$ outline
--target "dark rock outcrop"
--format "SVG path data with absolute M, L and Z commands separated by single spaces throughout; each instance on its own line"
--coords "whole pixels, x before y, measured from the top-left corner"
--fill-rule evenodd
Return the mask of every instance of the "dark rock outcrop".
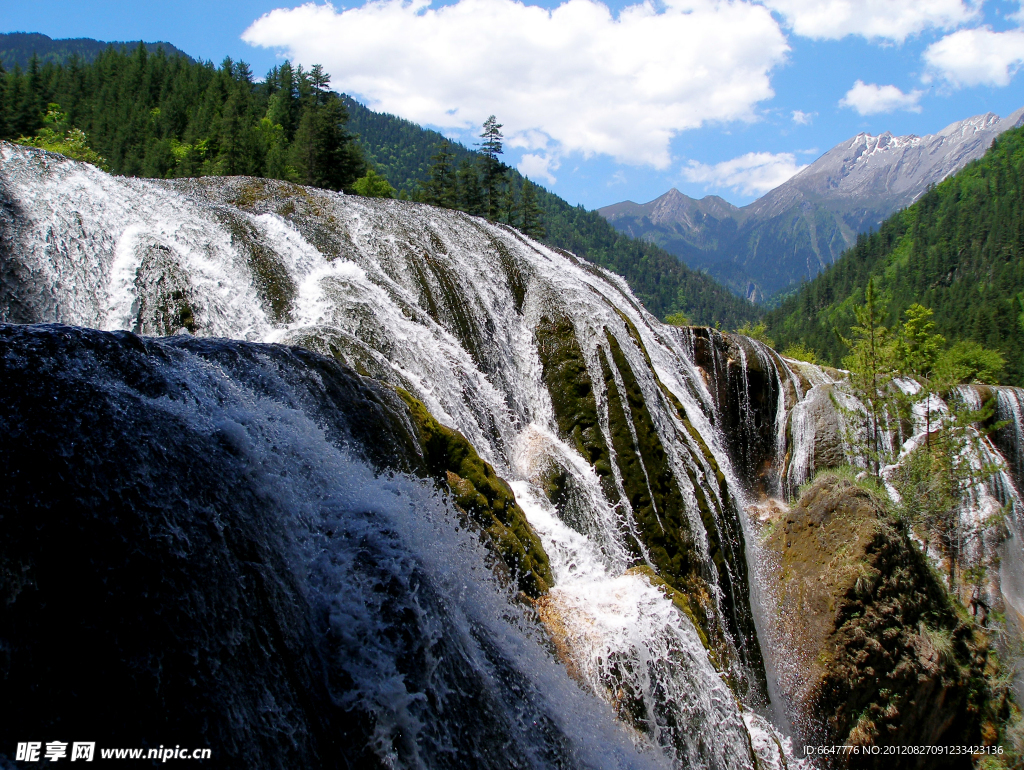
M 393 655 L 393 675 L 416 701 L 430 739 L 445 747 L 445 762 L 500 768 L 523 765 L 522 736 L 503 710 L 529 689 L 488 640 L 495 681 L 474 661 L 479 654 L 454 623 L 441 624 L 452 604 L 382 512 L 398 494 L 386 475 L 394 471 L 436 477 L 437 448 L 423 429 L 432 420 L 421 406 L 410 408 L 394 390 L 311 352 L 283 346 L 181 337 L 160 340 L 67 327 L 1 325 L 0 332 L 0 659 L 1 765 L 16 740 L 101 740 L 104 746 L 210 746 L 216 766 L 228 768 L 383 767 L 375 740 L 387 740 L 389 756 L 414 756 L 416 736 L 390 736 L 368 693 L 353 696 L 368 655 Z M 504 527 L 493 544 L 510 574 L 533 564 L 526 586 L 542 591 L 547 560 L 506 485 L 451 435 L 447 455 L 461 454 L 459 467 Z M 549 721 L 520 704 L 531 733 L 563 740 Z M 451 484 L 457 503 L 466 491 L 461 481 Z M 445 703 L 432 691 L 440 680 Z M 457 724 L 434 708 L 459 716 Z
M 886 518 L 880 498 L 864 486 L 835 474 L 822 475 L 801 497 L 797 506 L 777 519 L 766 543 L 779 561 L 778 582 L 774 589 L 778 601 L 779 623 L 789 649 L 799 652 L 789 665 L 787 688 L 805 744 L 857 746 L 860 753 L 825 757 L 824 764 L 837 767 L 971 767 L 971 756 L 864 753 L 864 747 L 980 744 L 983 712 L 988 695 L 986 637 L 953 601 L 919 549 Z

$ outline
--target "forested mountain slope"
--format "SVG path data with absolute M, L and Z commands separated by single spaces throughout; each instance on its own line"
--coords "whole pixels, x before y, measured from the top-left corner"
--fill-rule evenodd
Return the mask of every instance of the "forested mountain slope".
M 64 132 L 72 127 L 85 131 L 90 147 L 101 155 L 116 174 L 168 178 L 214 175 L 247 175 L 281 178 L 319 187 L 347 190 L 366 167 L 362 155 L 344 127 L 346 113 L 340 99 L 325 88 L 329 79 L 317 66 L 306 72 L 287 63 L 270 71 L 262 82 L 257 84 L 247 64 L 226 58 L 219 67 L 160 51 L 153 55 L 140 46 L 130 52 L 107 47 L 92 63 L 40 64 L 34 61 L 26 72 L 17 68 L 0 76 L 0 139 L 17 139 L 44 130 Z
M 830 363 L 838 365 L 844 350 L 835 330 L 845 335 L 854 321 L 853 307 L 864 302 L 864 290 L 870 278 L 887 305 L 887 324 L 891 327 L 913 302 L 933 309 L 937 330 L 950 341 L 969 340 L 1001 352 L 1006 360 L 1005 381 L 1012 384 L 1024 383 L 1024 156 L 1024 127 L 1004 132 L 985 156 L 929 191 L 915 204 L 887 219 L 876 234 L 859 236 L 857 244 L 836 263 L 767 316 L 768 332 L 781 347 L 801 341 Z
M 38 33 L 15 32 L 0 34 L 0 64 L 6 69 L 13 69 L 16 65 L 27 70 L 33 57 L 37 57 L 40 64 L 52 63 L 57 64 L 68 64 L 75 56 L 82 62 L 90 62 L 110 46 L 120 49 L 134 50 L 142 41 L 117 42 L 106 42 L 87 38 L 53 39 L 46 35 Z M 161 42 L 142 43 L 148 52 L 153 53 L 162 48 L 167 55 L 188 56 L 170 43 Z

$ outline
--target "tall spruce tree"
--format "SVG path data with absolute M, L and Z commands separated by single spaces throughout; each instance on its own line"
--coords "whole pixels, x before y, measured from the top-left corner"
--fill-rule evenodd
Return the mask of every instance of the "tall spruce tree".
M 348 112 L 338 96 L 325 90 L 331 79 L 320 65 L 313 65 L 307 78 L 308 94 L 294 139 L 291 158 L 297 181 L 303 184 L 337 190 L 352 190 L 353 183 L 366 173 L 366 163 L 352 136 L 345 127 Z
M 479 173 L 477 168 L 470 159 L 464 158 L 460 163 L 457 173 L 457 180 L 459 208 L 473 215 L 482 216 L 486 214 L 486 202 L 484 192 L 481 186 Z
M 886 310 L 874 291 L 873 281 L 869 280 L 865 294 L 865 304 L 855 309 L 857 324 L 851 330 L 851 338 L 842 340 L 851 350 L 842 363 L 850 370 L 850 383 L 853 393 L 864 406 L 863 423 L 865 438 L 860 447 L 874 476 L 879 477 L 881 465 L 890 458 L 886 427 L 897 412 L 892 391 L 891 381 L 895 371 L 894 349 L 889 331 L 881 322 Z M 850 440 L 856 443 L 855 436 L 851 435 Z
M 480 145 L 480 157 L 482 176 L 482 184 L 486 215 L 489 219 L 498 220 L 502 212 L 502 191 L 503 185 L 506 181 L 505 174 L 507 167 L 498 159 L 503 151 L 503 136 L 501 132 L 502 124 L 498 123 L 495 116 L 491 115 L 483 125 L 483 130 L 480 136 L 483 141 Z
M 539 239 L 544 238 L 546 234 L 542 219 L 542 213 L 537 200 L 536 186 L 528 179 L 524 179 L 520 196 L 519 207 L 520 211 L 519 220 L 520 229 L 528 236 Z
M 423 202 L 448 208 L 458 208 L 458 191 L 457 174 L 454 164 L 454 158 L 450 148 L 450 143 L 446 140 L 441 142 L 436 153 L 431 158 L 428 180 L 423 186 Z

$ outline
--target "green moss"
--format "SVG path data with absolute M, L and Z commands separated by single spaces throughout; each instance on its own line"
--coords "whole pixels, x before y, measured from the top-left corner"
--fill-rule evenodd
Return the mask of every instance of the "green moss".
M 602 349 L 600 356 L 609 406 L 609 429 L 624 488 L 649 556 L 661 575 L 676 588 L 684 588 L 695 579 L 699 579 L 699 568 L 683 500 L 666 452 L 636 378 L 616 339 L 605 330 L 612 359 L 610 364 Z M 612 364 L 619 375 L 625 392 L 621 394 L 612 370 Z
M 537 348 L 542 364 L 543 379 L 549 393 L 560 435 L 590 462 L 599 478 L 605 495 L 613 504 L 620 499 L 612 473 L 610 453 L 601 429 L 594 389 L 572 321 L 562 315 L 552 318 L 544 316 L 536 329 Z M 549 499 L 557 505 L 556 493 L 558 488 L 557 483 L 549 492 Z
M 518 314 L 522 314 L 525 300 L 526 288 L 526 283 L 519 266 L 515 259 L 502 242 L 492 238 L 490 243 L 499 256 L 499 264 L 506 278 L 510 292 L 513 298 L 514 306 Z
M 258 206 L 274 199 L 280 192 L 279 185 L 275 185 L 276 189 L 272 189 L 266 179 L 247 179 L 234 190 L 230 202 L 237 207 L 247 210 L 252 210 Z
M 484 338 L 483 331 L 478 327 L 471 309 L 466 304 L 468 295 L 460 284 L 460 278 L 441 260 L 426 251 L 420 258 L 410 256 L 406 262 L 420 289 L 418 301 L 420 305 L 434 321 L 456 336 L 465 350 L 469 353 L 479 368 L 486 372 L 492 371 L 493 367 L 486 359 L 481 342 Z M 431 230 L 430 236 L 438 251 L 443 254 L 448 252 L 438 237 Z
M 341 231 L 335 218 L 324 204 L 330 194 L 310 188 L 279 180 L 257 179 L 244 179 L 233 188 L 230 202 L 240 209 L 257 214 L 271 212 L 289 218 L 305 239 L 314 246 L 326 258 L 331 261 L 341 255 L 340 246 L 348 241 L 347 236 Z
M 521 590 L 534 598 L 545 593 L 553 582 L 548 558 L 537 535 L 529 524 L 510 487 L 494 471 L 493 467 L 481 459 L 474 448 L 462 434 L 438 423 L 422 403 L 405 390 L 398 388 L 398 393 L 408 406 L 424 455 L 427 472 L 437 481 L 449 486 L 455 503 L 486 535 L 487 540 L 503 564 L 517 580 Z
M 684 615 L 692 622 L 705 649 L 714 657 L 714 651 L 703 628 L 686 595 L 671 586 L 649 566 L 641 565 L 631 568 L 628 572 L 634 574 L 643 574 L 651 584 L 663 592 Z M 714 661 L 717 666 L 719 661 Z
M 722 593 L 721 605 L 711 593 L 704 571 L 703 559 L 697 554 L 680 487 L 637 380 L 617 340 L 606 330 L 611 362 L 600 353 L 609 405 L 609 426 L 619 468 L 646 551 L 662 578 L 700 608 L 697 622 L 708 640 L 723 671 L 738 653 L 753 680 L 730 679 L 730 684 L 743 696 L 751 687 L 766 692 L 766 681 L 761 653 L 749 606 L 744 540 L 737 511 L 720 507 L 730 501 L 725 479 L 708 447 L 687 419 L 679 401 L 659 382 L 662 393 L 676 411 L 693 444 L 680 436 L 679 444 L 692 454 L 686 471 L 704 525 L 708 547 Z M 696 469 L 710 466 L 718 494 Z M 618 371 L 624 388 L 628 417 L 611 367 Z M 650 363 L 638 334 L 631 336 Z M 702 450 L 704 463 L 694 453 L 694 445 Z M 719 605 L 726 615 L 719 618 Z
M 223 220 L 231 232 L 233 244 L 241 248 L 246 256 L 257 292 L 270 318 L 277 323 L 284 323 L 288 322 L 297 291 L 297 287 L 277 254 L 263 243 L 260 234 L 251 222 L 236 214 L 222 211 Z

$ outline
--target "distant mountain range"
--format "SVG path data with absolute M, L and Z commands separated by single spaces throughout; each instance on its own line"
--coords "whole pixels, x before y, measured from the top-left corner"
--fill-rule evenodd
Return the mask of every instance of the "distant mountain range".
M 743 296 L 761 303 L 805 280 L 813 278 L 856 242 L 856 235 L 876 228 L 887 216 L 917 200 L 927 189 L 985 153 L 995 137 L 1008 129 L 1024 125 L 1024 107 L 1004 119 L 990 113 L 950 124 L 940 132 L 922 137 L 860 134 L 834 147 L 797 175 L 742 209 L 714 195 L 695 200 L 674 189 L 645 205 L 624 201 L 598 210 L 618 231 L 653 242 L 683 260 L 691 268 L 704 270 Z
M 904 312 L 916 302 L 932 310 L 936 329 L 950 343 L 973 343 L 999 352 L 1006 363 L 1000 379 L 1005 384 L 1024 386 L 1024 127 L 1004 132 L 984 156 L 925 193 L 913 205 L 892 215 L 872 235 L 863 237 L 830 268 L 803 285 L 764 317 L 768 335 L 782 351 L 794 344 L 813 351 L 821 362 L 840 366 L 847 349 L 839 337 L 850 337 L 850 328 L 856 324 L 855 309 L 863 305 L 867 283 L 872 280 L 882 324 L 891 330 L 905 322 Z M 976 351 L 963 354 L 975 362 L 981 361 Z
M 50 62 L 63 65 L 76 55 L 82 62 L 89 62 L 109 46 L 132 50 L 142 43 L 149 52 L 154 53 L 161 48 L 169 55 L 185 56 L 191 60 L 184 52 L 167 42 L 119 41 L 107 42 L 86 38 L 62 39 L 53 39 L 46 35 L 38 33 L 15 32 L 0 34 L 0 65 L 9 70 L 19 65 L 23 70 L 28 67 L 33 56 L 37 56 L 41 65 Z

